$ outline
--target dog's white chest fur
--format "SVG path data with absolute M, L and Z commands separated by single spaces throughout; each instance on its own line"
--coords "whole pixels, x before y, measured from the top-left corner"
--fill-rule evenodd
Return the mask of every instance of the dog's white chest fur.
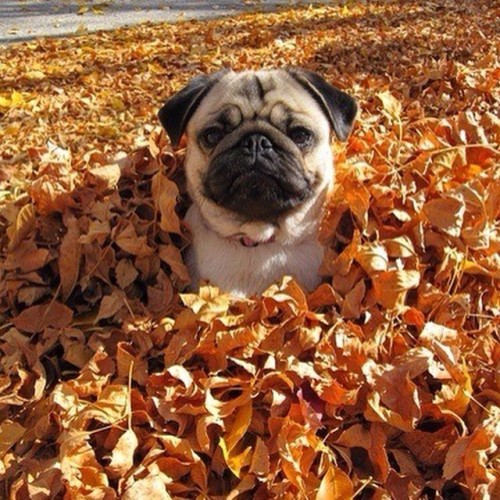
M 249 296 L 262 293 L 266 288 L 286 275 L 292 275 L 305 289 L 312 289 L 318 285 L 320 280 L 318 270 L 323 258 L 324 251 L 322 246 L 312 237 L 294 245 L 283 245 L 278 242 L 263 243 L 253 247 L 245 247 L 237 240 L 222 237 L 203 223 L 197 207 L 192 206 L 185 219 L 193 229 L 193 243 L 188 252 L 187 261 L 192 280 L 192 286 L 197 287 L 201 280 L 207 280 L 231 294 L 241 296 Z

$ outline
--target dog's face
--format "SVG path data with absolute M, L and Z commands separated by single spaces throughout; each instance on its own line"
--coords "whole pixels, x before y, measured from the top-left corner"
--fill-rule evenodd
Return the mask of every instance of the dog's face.
M 266 71 L 236 73 L 231 71 L 222 71 L 212 75 L 196 77 L 180 92 L 171 98 L 160 111 L 159 117 L 175 146 L 185 131 L 187 136 L 186 173 L 189 193 L 207 223 L 223 237 L 246 236 L 258 241 L 279 237 L 281 227 L 288 218 L 299 220 L 314 204 L 319 195 L 330 187 L 333 177 L 333 164 L 330 145 L 332 131 L 341 139 L 345 139 L 350 131 L 357 109 L 354 99 L 328 84 L 316 74 L 296 69 L 291 70 L 279 69 Z

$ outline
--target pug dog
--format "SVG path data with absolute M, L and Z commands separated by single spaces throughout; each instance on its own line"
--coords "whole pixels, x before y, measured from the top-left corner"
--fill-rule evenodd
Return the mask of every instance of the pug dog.
M 226 69 L 210 75 L 197 76 L 166 102 L 159 112 L 159 119 L 175 147 L 185 133 L 187 145 L 185 164 L 187 187 L 192 203 L 185 218 L 192 234 L 192 244 L 186 255 L 194 289 L 205 280 L 227 292 L 239 296 L 257 295 L 285 275 L 293 276 L 306 290 L 313 290 L 320 282 L 319 268 L 325 252 L 317 237 L 323 207 L 334 182 L 334 168 L 331 147 L 332 134 L 343 141 L 348 137 L 357 113 L 357 104 L 351 96 L 329 84 L 319 74 L 298 68 L 236 72 Z

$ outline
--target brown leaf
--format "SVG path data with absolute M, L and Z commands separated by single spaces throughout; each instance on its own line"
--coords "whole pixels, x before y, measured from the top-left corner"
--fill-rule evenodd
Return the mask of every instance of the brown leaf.
M 13 320 L 14 325 L 19 329 L 31 333 L 40 332 L 49 327 L 56 328 L 63 328 L 69 326 L 73 318 L 73 311 L 65 305 L 58 302 L 50 302 L 52 303 L 32 306 L 25 310 Z
M 402 441 L 420 462 L 428 466 L 442 465 L 450 448 L 457 440 L 459 436 L 455 426 L 450 424 L 445 426 L 434 432 L 426 432 L 418 430 L 403 435 Z
M 485 498 L 498 498 L 498 383 L 500 293 L 494 279 L 500 276 L 498 145 L 500 139 L 496 95 L 500 73 L 494 48 L 497 32 L 495 12 L 488 0 L 327 3 L 316 6 L 157 26 L 144 24 L 117 31 L 7 45 L 0 52 L 0 245 L 0 377 L 1 491 L 13 498 L 229 498 Z M 189 279 L 181 257 L 187 243 L 182 217 L 191 202 L 186 187 L 186 138 L 173 150 L 157 119 L 158 107 L 194 76 L 230 66 L 235 68 L 303 65 L 356 98 L 361 113 L 347 142 L 332 141 L 336 180 L 321 223 L 320 240 L 325 247 L 321 287 L 309 294 L 288 277 L 269 287 L 264 295 L 242 300 L 208 285 L 178 296 Z M 84 7 L 89 15 L 103 9 Z
M 356 285 L 346 296 L 342 304 L 342 308 L 341 313 L 343 317 L 348 318 L 359 318 L 362 310 L 362 303 L 365 296 L 366 291 L 366 287 L 363 280 L 360 280 Z
M 139 275 L 139 273 L 136 268 L 129 259 L 121 259 L 118 263 L 115 269 L 116 277 L 118 284 L 122 290 L 123 289 L 127 288 L 130 284 L 134 282 Z
M 250 472 L 260 477 L 265 477 L 269 474 L 270 468 L 270 455 L 269 450 L 265 443 L 262 439 L 257 436 L 255 446 L 253 452 L 252 459 L 250 467 Z
M 381 243 L 370 243 L 359 247 L 355 257 L 358 262 L 369 275 L 378 272 L 388 271 L 388 256 L 386 248 Z
M 15 220 L 7 229 L 6 233 L 9 239 L 8 251 L 12 251 L 16 249 L 21 241 L 30 233 L 35 226 L 36 220 L 36 215 L 34 206 L 30 204 L 26 204 L 20 209 Z
M 140 257 L 145 257 L 153 254 L 154 250 L 147 245 L 147 236 L 138 236 L 134 227 L 131 223 L 128 223 L 124 229 L 115 234 L 114 240 L 119 247 L 130 254 Z
M 119 290 L 115 290 L 109 295 L 107 295 L 102 299 L 97 316 L 96 315 L 95 324 L 102 319 L 109 318 L 113 316 L 121 310 L 125 305 L 125 297 L 123 293 Z
M 20 439 L 25 433 L 26 429 L 18 423 L 14 422 L 10 420 L 4 420 L 0 425 L 0 457 L 3 457 L 10 448 L 17 443 Z
M 68 298 L 76 285 L 79 275 L 81 252 L 81 245 L 79 241 L 80 236 L 80 232 L 77 218 L 70 214 L 64 218 L 67 231 L 61 243 L 58 262 L 59 268 L 60 279 L 63 301 Z
M 175 210 L 179 193 L 178 187 L 173 182 L 160 172 L 153 177 L 152 188 L 153 199 L 156 207 L 160 214 L 160 225 L 161 229 L 167 232 L 171 232 L 181 234 L 180 222 Z
M 4 264 L 6 268 L 13 270 L 17 268 L 24 272 L 28 272 L 35 271 L 43 267 L 50 260 L 50 251 L 45 248 L 38 248 L 33 241 L 25 240 L 16 249 L 16 250 L 8 254 Z
M 158 254 L 161 260 L 167 263 L 170 267 L 173 273 L 177 275 L 183 284 L 187 284 L 191 281 L 188 270 L 183 261 L 180 251 L 173 245 L 160 245 Z

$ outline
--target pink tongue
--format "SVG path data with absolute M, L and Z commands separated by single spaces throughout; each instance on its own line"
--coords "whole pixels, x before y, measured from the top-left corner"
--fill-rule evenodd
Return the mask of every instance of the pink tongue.
M 246 247 L 253 247 L 258 245 L 259 243 L 246 236 L 243 236 L 240 241 L 242 245 L 243 245 Z
M 267 240 L 260 242 L 255 241 L 250 238 L 247 236 L 242 236 L 240 240 L 240 242 L 243 246 L 248 247 L 253 247 L 257 246 L 262 243 L 271 243 L 275 241 L 275 239 L 274 235 Z

